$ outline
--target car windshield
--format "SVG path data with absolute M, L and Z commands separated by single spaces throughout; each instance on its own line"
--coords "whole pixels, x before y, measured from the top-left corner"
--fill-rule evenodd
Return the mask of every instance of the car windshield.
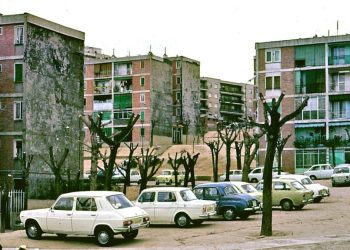
M 297 181 L 293 181 L 292 183 L 291 181 L 291 185 L 298 190 L 302 190 L 306 188 L 301 184 L 301 183 Z
M 239 193 L 231 186 L 226 186 L 224 189 L 225 196 L 226 195 L 231 195 Z
M 257 192 L 257 191 L 252 185 L 248 184 L 245 184 L 241 185 L 242 189 L 246 191 L 248 193 L 250 193 Z
M 120 194 L 115 194 L 117 195 L 112 195 L 107 197 L 107 199 L 113 207 L 113 208 L 118 209 L 126 208 L 131 207 L 133 207 L 133 205 L 124 195 Z
M 334 173 L 336 174 L 341 173 L 349 173 L 349 168 L 345 167 L 338 167 L 334 169 Z
M 309 178 L 303 178 L 302 180 L 301 178 L 301 182 L 304 186 L 305 185 L 313 184 L 312 180 Z
M 180 194 L 183 200 L 184 201 L 188 201 L 197 200 L 197 198 L 194 193 L 190 190 L 182 190 L 184 191 L 180 191 Z

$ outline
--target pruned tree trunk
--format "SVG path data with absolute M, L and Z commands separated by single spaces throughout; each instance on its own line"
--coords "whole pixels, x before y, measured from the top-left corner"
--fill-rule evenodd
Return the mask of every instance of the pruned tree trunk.
M 243 142 L 241 142 L 235 141 L 235 147 L 236 155 L 237 169 L 240 170 L 242 169 L 242 163 L 241 156 L 242 158 L 241 154 L 243 146 Z

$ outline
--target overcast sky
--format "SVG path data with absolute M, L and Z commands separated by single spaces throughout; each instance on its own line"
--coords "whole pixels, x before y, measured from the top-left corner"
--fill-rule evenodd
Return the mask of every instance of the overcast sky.
M 339 20 L 339 34 L 350 33 L 350 21 L 349 2 L 342 0 L 295 0 L 291 1 L 271 0 L 245 0 L 241 1 L 225 0 L 84 0 L 0 0 L 0 11 L 3 15 L 16 14 L 27 12 L 38 16 L 84 32 L 86 37 L 85 45 L 101 48 L 105 54 L 111 54 L 114 47 L 116 56 L 138 55 L 148 53 L 151 45 L 152 52 L 159 56 L 163 56 L 165 46 L 168 56 L 182 55 L 197 60 L 201 62 L 201 76 L 212 77 L 235 82 L 246 82 L 253 77 L 253 58 L 255 54 L 255 43 L 269 41 L 311 37 L 315 35 L 326 36 L 329 30 L 331 35 L 337 35 L 337 20 Z

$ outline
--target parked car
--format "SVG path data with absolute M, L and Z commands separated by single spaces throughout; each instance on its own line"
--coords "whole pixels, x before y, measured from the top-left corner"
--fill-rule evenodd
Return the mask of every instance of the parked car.
M 323 185 L 316 183 L 313 182 L 310 178 L 310 177 L 303 175 L 289 174 L 291 175 L 286 175 L 280 176 L 280 179 L 289 179 L 298 181 L 302 184 L 309 190 L 313 191 L 313 200 L 315 203 L 319 203 L 324 197 L 326 197 L 330 196 L 329 188 Z
M 168 170 L 162 170 L 160 175 L 157 175 L 155 179 L 156 181 L 156 185 L 158 185 L 164 183 L 168 185 L 175 183 L 175 171 L 171 169 L 166 169 Z M 181 171 L 179 171 L 177 177 L 178 184 L 181 184 L 184 179 L 184 173 Z
M 116 169 L 112 177 L 112 180 L 115 180 L 117 182 L 124 182 L 125 180 L 126 174 L 125 170 L 121 169 Z M 141 177 L 139 170 L 135 169 L 131 169 L 130 172 L 130 182 L 135 183 L 140 183 Z
M 293 209 L 300 210 L 307 204 L 313 202 L 313 192 L 307 189 L 299 182 L 295 180 L 286 179 L 282 179 L 272 179 L 272 206 L 280 206 L 283 210 L 288 211 Z M 264 185 L 262 180 L 257 184 L 256 189 L 259 191 L 263 192 Z
M 257 183 L 259 181 L 263 179 L 263 175 L 264 167 L 258 167 L 254 169 L 253 169 L 248 175 L 249 182 Z M 272 176 L 277 176 L 278 174 L 278 170 L 277 168 L 273 168 Z M 288 174 L 290 173 L 284 172 L 283 171 L 279 174 L 284 175 Z
M 244 193 L 249 195 L 256 199 L 261 203 L 262 201 L 262 193 L 257 190 L 254 186 L 249 183 L 244 182 L 240 181 L 232 181 L 230 182 L 240 193 Z
M 232 181 L 241 181 L 242 179 L 242 170 L 230 170 L 229 173 L 229 180 Z M 220 179 L 220 181 L 225 181 L 226 178 L 226 174 L 224 174 L 219 177 Z
M 331 174 L 332 186 L 335 187 L 339 185 L 350 184 L 350 164 L 340 164 L 340 165 L 335 166 L 334 171 L 332 175 Z
M 313 165 L 311 168 L 304 172 L 304 176 L 305 175 L 309 176 L 312 180 L 321 179 L 329 179 L 333 173 L 333 167 L 329 164 L 316 164 L 318 165 Z
M 149 188 L 142 191 L 135 203 L 135 205 L 145 210 L 150 216 L 150 224 L 175 224 L 179 227 L 187 227 L 191 222 L 197 225 L 202 223 L 204 219 L 208 219 L 216 214 L 216 203 L 212 201 L 207 201 L 199 200 L 189 188 L 181 187 L 157 187 L 153 188 Z
M 107 191 L 82 191 L 63 194 L 57 198 L 53 205 L 49 208 L 32 210 L 25 210 L 20 213 L 20 219 L 25 228 L 27 236 L 32 239 L 39 239 L 43 233 L 49 233 L 56 234 L 60 237 L 64 237 L 67 235 L 94 235 L 98 244 L 102 246 L 106 246 L 110 245 L 115 234 L 120 234 L 127 240 L 134 239 L 138 234 L 138 229 L 149 225 L 149 215 L 143 210 L 133 205 L 121 192 Z
M 217 205 L 217 215 L 222 215 L 225 220 L 232 220 L 239 216 L 242 219 L 247 219 L 251 215 L 260 210 L 260 204 L 258 200 L 254 198 L 249 195 L 240 193 L 235 189 L 232 186 L 230 182 L 219 182 L 215 183 L 208 183 L 197 185 L 193 190 L 198 199 L 216 201 Z

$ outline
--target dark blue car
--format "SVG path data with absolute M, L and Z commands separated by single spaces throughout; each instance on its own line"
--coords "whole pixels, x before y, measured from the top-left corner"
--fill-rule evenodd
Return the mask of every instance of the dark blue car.
M 232 220 L 239 216 L 242 219 L 246 219 L 260 209 L 260 204 L 256 199 L 249 195 L 240 193 L 228 182 L 218 182 L 216 183 L 208 183 L 197 185 L 193 190 L 198 199 L 207 200 L 212 200 L 217 202 L 217 215 L 223 215 L 224 220 Z

